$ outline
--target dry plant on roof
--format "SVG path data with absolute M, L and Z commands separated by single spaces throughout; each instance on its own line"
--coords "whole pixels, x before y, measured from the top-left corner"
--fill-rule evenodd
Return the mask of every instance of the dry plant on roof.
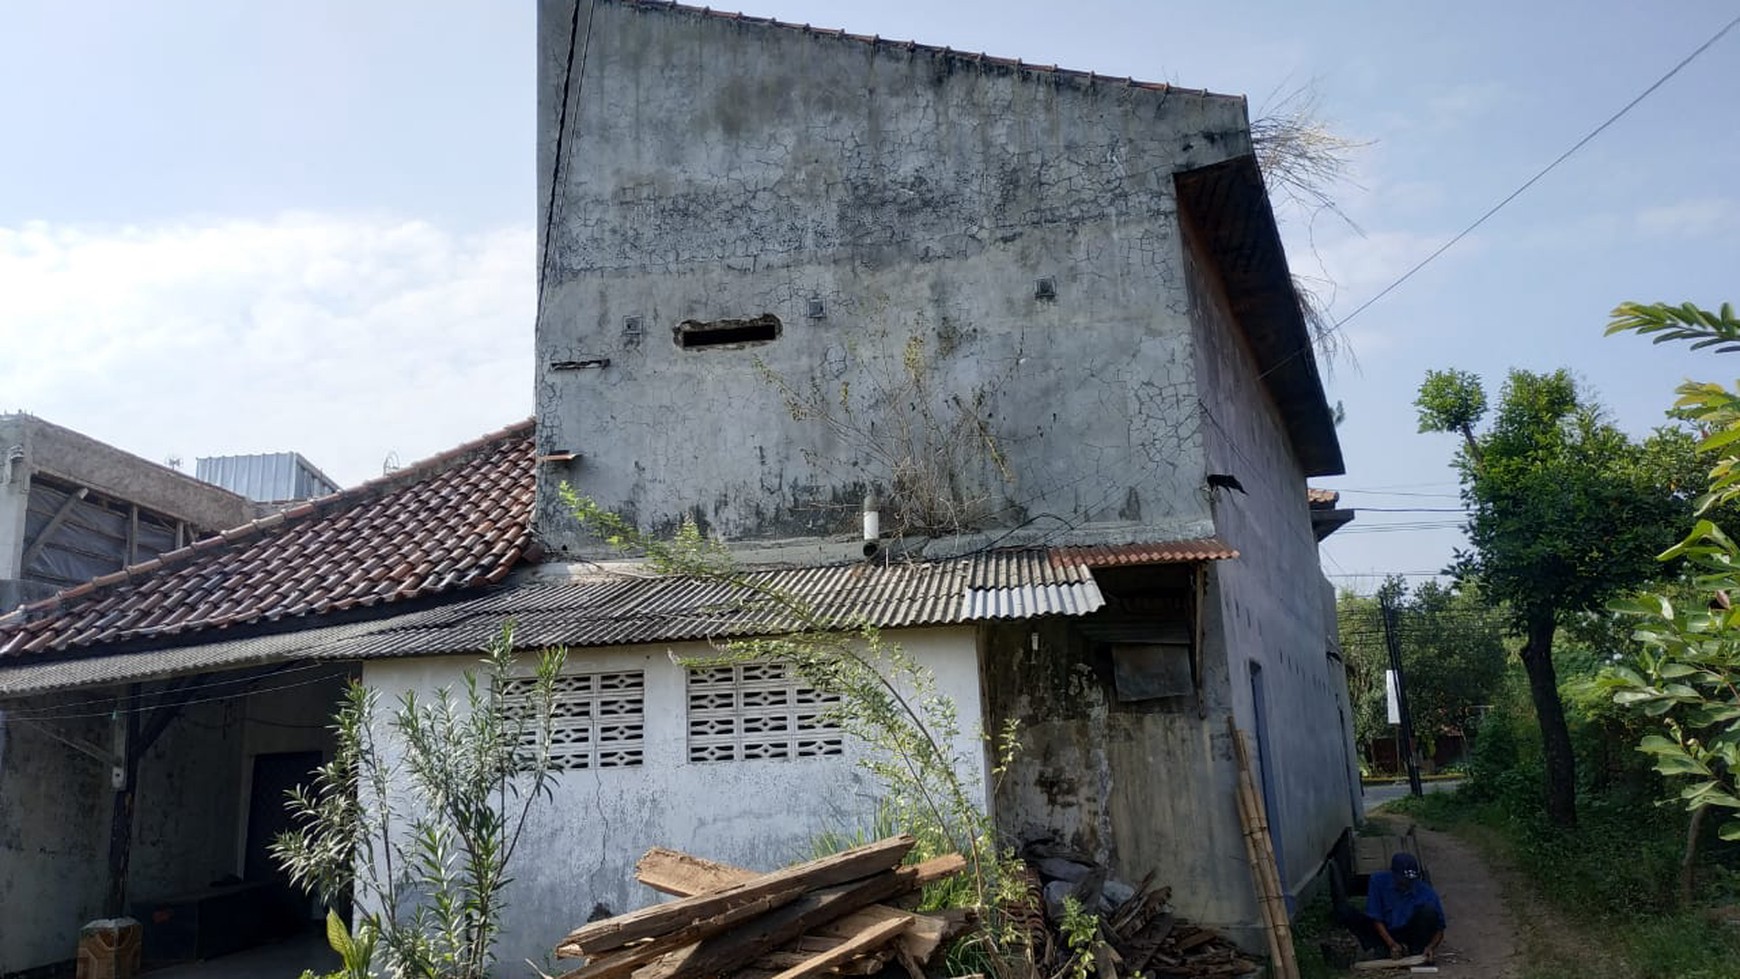
M 989 920 L 975 939 L 983 944 L 976 961 L 995 967 L 1024 957 L 1020 934 L 1001 917 L 1001 909 L 1029 899 L 1016 860 L 1000 851 L 988 815 L 963 781 L 961 772 L 978 765 L 957 749 L 962 734 L 954 701 L 938 689 L 935 675 L 861 617 L 832 613 L 735 567 L 723 544 L 705 538 L 691 520 L 670 541 L 652 538 L 564 483 L 560 494 L 586 531 L 621 552 L 635 556 L 656 572 L 726 583 L 738 592 L 743 607 L 772 612 L 791 624 L 782 636 L 718 641 L 713 655 L 681 661 L 687 669 L 748 662 L 782 662 L 809 687 L 838 698 L 823 717 L 866 748 L 858 763 L 882 786 L 881 815 L 892 832 L 906 832 L 918 839 L 911 861 L 958 852 L 968 860 L 969 891 L 957 901 L 984 909 Z M 1013 721 L 993 738 L 994 779 L 1006 771 L 1018 747 Z
M 1327 210 L 1357 230 L 1335 199 L 1336 186 L 1348 181 L 1355 153 L 1371 144 L 1367 141 L 1358 141 L 1337 133 L 1323 116 L 1320 96 L 1313 85 L 1304 85 L 1274 99 L 1250 125 L 1252 144 L 1268 191 L 1312 214 Z
M 814 374 L 806 381 L 793 381 L 757 360 L 762 378 L 779 392 L 792 419 L 819 423 L 858 457 L 864 470 L 852 475 L 877 491 L 894 536 L 948 536 L 982 529 L 1009 508 L 1002 492 L 1015 482 L 993 426 L 993 405 L 1000 380 L 972 386 L 964 395 L 943 389 L 937 382 L 935 357 L 949 354 L 960 337 L 945 331 L 932 343 L 915 331 L 900 344 L 897 356 L 889 348 L 894 338 L 884 331 L 852 344 L 845 355 L 858 361 L 862 390 L 842 378 L 836 384 Z M 805 450 L 806 461 L 822 470 L 839 467 L 832 457 Z
M 560 651 L 544 653 L 526 691 L 502 695 L 515 667 L 511 627 L 492 640 L 481 671 L 466 671 L 458 694 L 446 687 L 425 700 L 408 691 L 384 717 L 377 690 L 353 681 L 333 721 L 336 744 L 333 759 L 318 769 L 312 787 L 292 789 L 286 806 L 298 828 L 279 835 L 271 854 L 298 885 L 332 906 L 350 896 L 359 908 L 357 934 L 331 943 L 372 946 L 389 976 L 422 979 L 482 979 L 490 973 L 505 906 L 503 890 L 528 817 L 537 800 L 550 798 L 552 771 L 550 754 L 555 680 L 564 659 Z M 346 974 L 368 975 L 369 964 L 347 962 Z
M 1250 123 L 1251 142 L 1269 194 L 1297 207 L 1311 221 L 1325 211 L 1335 216 L 1356 233 L 1362 233 L 1337 202 L 1336 193 L 1342 185 L 1350 184 L 1355 154 L 1372 144 L 1340 135 L 1323 116 L 1320 97 L 1314 85 L 1307 84 L 1272 99 L 1263 112 Z M 1352 357 L 1352 352 L 1327 311 L 1330 304 L 1308 280 L 1295 274 L 1294 289 L 1311 336 L 1326 365 Z M 1317 278 L 1319 285 L 1333 297 L 1334 282 Z

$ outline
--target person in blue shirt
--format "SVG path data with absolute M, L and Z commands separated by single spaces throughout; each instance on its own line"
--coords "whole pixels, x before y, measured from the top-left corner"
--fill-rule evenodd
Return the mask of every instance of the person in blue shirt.
M 1389 871 L 1374 872 L 1369 879 L 1364 913 L 1345 905 L 1336 909 L 1336 921 L 1350 929 L 1367 952 L 1387 952 L 1393 959 L 1408 955 L 1422 955 L 1430 963 L 1444 936 L 1446 921 L 1439 895 L 1423 878 L 1419 862 L 1411 853 L 1399 852 L 1392 857 Z

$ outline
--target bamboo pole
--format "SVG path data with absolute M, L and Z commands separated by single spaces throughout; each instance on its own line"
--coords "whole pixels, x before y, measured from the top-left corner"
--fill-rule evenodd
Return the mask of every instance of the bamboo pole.
M 1234 745 L 1237 764 L 1240 813 L 1260 910 L 1265 923 L 1278 979 L 1300 979 L 1292 937 L 1290 919 L 1286 908 L 1263 801 L 1255 786 L 1248 744 L 1244 735 L 1230 716 L 1227 724 Z

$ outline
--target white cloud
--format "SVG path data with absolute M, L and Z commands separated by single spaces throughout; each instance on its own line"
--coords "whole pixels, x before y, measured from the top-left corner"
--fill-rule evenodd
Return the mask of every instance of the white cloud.
M 1728 198 L 1705 198 L 1640 209 L 1635 216 L 1636 226 L 1644 234 L 1664 237 L 1693 238 L 1728 233 L 1740 217 L 1740 203 Z
M 1496 107 L 1512 100 L 1513 96 L 1506 85 L 1498 82 L 1461 82 L 1444 86 L 1433 96 L 1427 99 L 1424 119 L 1437 128 L 1453 128 L 1475 123 Z
M 153 459 L 179 455 L 190 472 L 195 456 L 294 449 L 346 484 L 377 475 L 389 450 L 408 463 L 531 414 L 535 245 L 529 228 L 460 235 L 422 222 L 297 213 L 270 221 L 113 228 L 72 227 L 35 223 L 0 230 L 0 411 L 23 409 Z
M 1450 233 L 1423 233 L 1399 230 L 1372 230 L 1365 234 L 1346 232 L 1327 239 L 1320 235 L 1315 244 L 1313 264 L 1320 264 L 1324 275 L 1336 283 L 1338 296 L 1334 311 L 1341 316 L 1400 277 L 1448 240 Z M 1420 274 L 1427 275 L 1431 269 L 1479 250 L 1480 244 L 1477 235 L 1464 239 Z M 1294 265 L 1300 265 L 1302 260 L 1295 258 Z

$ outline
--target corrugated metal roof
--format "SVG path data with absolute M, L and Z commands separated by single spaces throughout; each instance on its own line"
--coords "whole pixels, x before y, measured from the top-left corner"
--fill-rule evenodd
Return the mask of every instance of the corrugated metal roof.
M 196 459 L 196 477 L 238 493 L 258 502 L 300 501 L 328 495 L 340 491 L 340 486 L 297 452 L 204 457 Z
M 1230 560 L 1238 557 L 1239 552 L 1216 537 L 1195 540 L 1055 548 L 1051 552 L 1054 561 L 1078 564 L 1090 568 L 1137 565 L 1180 563 L 1214 560 Z
M 1106 606 L 1090 564 L 1176 563 L 1235 556 L 1236 552 L 1211 539 L 1118 547 L 1002 550 L 942 560 L 751 570 L 734 581 L 604 572 L 567 580 L 533 579 L 445 605 L 363 622 L 161 649 L 64 660 L 0 665 L 0 696 L 14 696 L 294 660 L 360 660 L 405 656 L 479 653 L 512 620 L 519 648 L 558 646 L 578 648 L 724 639 L 784 633 L 820 622 L 836 628 L 903 628 L 1089 614 Z

